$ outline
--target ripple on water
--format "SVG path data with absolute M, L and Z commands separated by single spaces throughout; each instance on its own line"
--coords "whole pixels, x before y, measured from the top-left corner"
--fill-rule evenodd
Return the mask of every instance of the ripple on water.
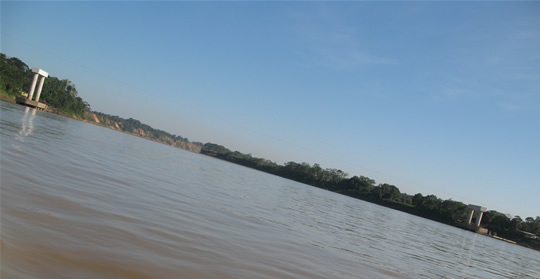
M 333 278 L 540 278 L 539 253 L 406 214 L 203 156 L 183 151 L 92 125 L 38 112 L 32 117 L 32 112 L 2 102 L 1 194 L 2 278 Z

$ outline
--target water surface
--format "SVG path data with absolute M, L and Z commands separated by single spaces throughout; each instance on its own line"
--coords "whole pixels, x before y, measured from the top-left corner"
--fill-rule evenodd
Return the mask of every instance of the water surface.
M 540 278 L 540 253 L 535 251 L 295 182 L 86 123 L 0 101 L 1 109 L 1 193 L 1 278 Z

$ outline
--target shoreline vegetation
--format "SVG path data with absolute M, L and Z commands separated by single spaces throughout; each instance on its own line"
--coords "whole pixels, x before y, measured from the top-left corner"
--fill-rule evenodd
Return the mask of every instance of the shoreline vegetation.
M 192 142 L 186 138 L 153 128 L 132 118 L 126 119 L 91 110 L 89 104 L 79 97 L 75 85 L 70 80 L 49 76 L 44 83 L 40 101 L 49 105 L 47 111 L 78 120 L 108 128 L 193 152 L 202 154 L 302 183 L 404 212 L 453 226 L 459 227 L 467 218 L 467 205 L 459 201 L 441 199 L 434 195 L 423 195 L 419 193 L 412 195 L 401 193 L 397 186 L 378 182 L 365 176 L 351 176 L 339 169 L 323 168 L 318 164 L 314 164 L 290 162 L 280 165 L 274 162 L 237 151 L 232 151 L 221 145 L 213 143 Z M 540 234 L 540 216 L 522 219 L 518 216 L 510 217 L 494 210 L 485 211 L 482 221 L 482 226 L 498 237 L 514 241 L 519 245 L 540 251 L 540 240 L 529 237 Z M 15 97 L 25 96 L 24 88 L 29 88 L 32 77 L 31 69 L 23 62 L 17 58 L 0 53 L 0 100 L 15 103 Z

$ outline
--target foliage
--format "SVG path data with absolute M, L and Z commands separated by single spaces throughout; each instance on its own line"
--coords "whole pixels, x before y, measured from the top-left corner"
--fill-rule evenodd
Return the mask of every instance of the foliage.
M 444 200 L 441 204 L 439 212 L 440 212 L 440 218 L 441 216 L 444 220 L 448 220 L 455 223 L 456 222 L 462 222 L 466 219 L 468 211 L 467 205 L 461 202 L 457 201 L 453 201 L 452 199 L 447 199 L 449 200 Z
M 0 52 L 0 88 L 12 96 L 20 96 L 20 94 L 25 85 L 30 83 L 26 80 L 31 76 L 29 68 L 26 64 L 17 58 L 13 57 L 9 58 L 4 54 Z
M 346 179 L 341 180 L 337 186 L 334 190 L 340 192 L 349 190 L 350 191 L 355 192 L 359 195 L 366 195 L 372 192 L 376 184 L 375 180 L 369 178 L 364 176 L 353 176 L 352 178 Z
M 483 216 L 483 222 L 486 227 L 487 228 L 491 231 L 497 232 L 502 235 L 507 234 L 510 232 L 510 218 L 504 214 L 498 212 L 493 210 L 492 210 L 485 212 Z
M 379 199 L 385 199 L 393 201 L 398 201 L 401 196 L 401 194 L 399 190 L 396 186 L 384 183 L 377 186 L 374 190 L 378 195 Z
M 61 112 L 82 117 L 90 108 L 89 104 L 79 97 L 75 85 L 67 79 L 61 80 L 53 76 L 50 76 L 45 79 L 40 99 L 43 102 L 55 108 Z

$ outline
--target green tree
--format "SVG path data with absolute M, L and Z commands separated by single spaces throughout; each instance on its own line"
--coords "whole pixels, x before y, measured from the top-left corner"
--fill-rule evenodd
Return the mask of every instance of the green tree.
M 365 195 L 371 192 L 375 186 L 375 180 L 369 178 L 364 176 L 354 176 L 348 179 L 344 179 L 340 182 L 339 187 L 340 190 L 349 190 L 349 191 L 357 193 L 361 195 Z
M 395 201 L 399 201 L 401 194 L 399 190 L 396 186 L 384 183 L 373 188 L 372 192 L 374 196 L 381 200 L 385 199 L 386 200 Z
M 399 201 L 400 203 L 408 205 L 412 205 L 412 202 L 413 196 L 409 195 L 405 193 L 401 193 Z
M 25 85 L 29 84 L 31 82 L 27 80 L 31 77 L 31 73 L 28 66 L 24 62 L 17 58 L 13 57 L 9 58 L 4 54 L 0 52 L 0 89 L 4 90 L 10 95 L 14 96 L 18 96 L 20 92 L 24 90 Z
M 523 221 L 520 216 L 515 216 L 512 220 L 511 218 L 509 229 L 510 227 L 510 232 L 515 233 L 519 231 L 517 230 L 520 230 L 522 226 Z
M 79 97 L 75 85 L 70 81 L 66 79 L 61 80 L 54 76 L 50 76 L 45 79 L 41 95 L 40 101 L 46 103 L 61 112 L 82 117 L 90 108 L 89 104 L 83 101 L 83 99 Z
M 485 212 L 483 216 L 482 222 L 486 228 L 491 231 L 502 235 L 507 234 L 510 230 L 510 220 L 506 215 L 493 210 L 492 210 Z
M 535 218 L 533 231 L 529 231 L 532 233 L 536 233 L 535 234 L 540 236 L 540 216 L 538 216 Z
M 465 220 L 468 210 L 468 206 L 463 203 L 449 199 L 444 201 L 443 201 L 440 208 L 440 215 L 445 221 L 450 222 L 456 222 L 460 220 L 462 221 Z
M 418 193 L 414 195 L 412 199 L 412 203 L 415 207 L 420 208 L 422 207 L 422 202 L 423 204 L 424 196 L 420 193 Z
M 222 155 L 222 156 L 230 153 L 231 151 L 223 146 L 221 145 L 216 144 L 212 143 L 208 143 L 204 144 L 201 150 L 201 153 L 205 154 L 214 155 Z
M 437 196 L 433 195 L 428 195 L 423 198 L 422 204 L 420 208 L 425 212 L 433 216 L 438 216 L 439 214 L 442 203 L 441 199 L 437 198 Z

